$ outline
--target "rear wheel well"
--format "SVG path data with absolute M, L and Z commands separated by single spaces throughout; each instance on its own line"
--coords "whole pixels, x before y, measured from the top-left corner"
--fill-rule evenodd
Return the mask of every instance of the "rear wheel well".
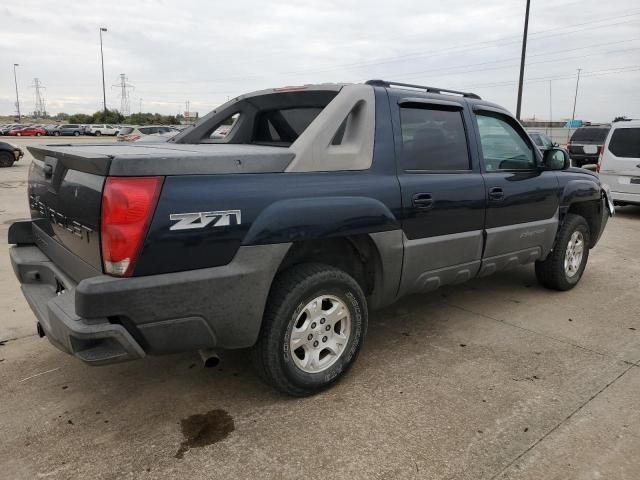
M 380 259 L 378 251 L 374 243 L 367 234 L 300 242 L 294 243 L 279 266 L 278 274 L 296 265 L 304 263 L 320 263 L 332 266 L 344 271 L 356 280 L 366 295 L 371 295 L 376 287 L 381 274 Z
M 593 247 L 597 239 L 597 234 L 600 230 L 602 219 L 602 214 L 601 210 L 602 206 L 601 202 L 593 200 L 595 201 L 590 201 L 578 202 L 571 204 L 567 212 L 568 213 L 579 215 L 585 219 L 589 227 L 590 233 L 590 248 Z

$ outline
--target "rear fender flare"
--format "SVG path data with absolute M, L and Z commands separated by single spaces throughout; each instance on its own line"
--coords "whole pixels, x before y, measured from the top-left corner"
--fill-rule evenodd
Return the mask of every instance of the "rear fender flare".
M 377 199 L 365 197 L 334 196 L 336 197 L 320 197 L 289 199 L 275 202 L 262 211 L 252 224 L 241 245 L 256 245 L 295 242 L 393 230 L 400 228 L 400 223 L 387 206 Z

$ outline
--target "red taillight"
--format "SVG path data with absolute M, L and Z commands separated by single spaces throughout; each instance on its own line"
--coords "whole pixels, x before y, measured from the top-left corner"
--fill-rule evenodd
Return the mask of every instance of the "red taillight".
M 102 197 L 101 234 L 102 256 L 105 273 L 117 276 L 131 276 L 154 211 L 164 177 L 107 177 L 105 184 Z

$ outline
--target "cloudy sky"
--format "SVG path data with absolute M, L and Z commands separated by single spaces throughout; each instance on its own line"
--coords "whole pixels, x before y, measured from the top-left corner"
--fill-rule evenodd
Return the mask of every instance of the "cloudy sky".
M 131 109 L 173 114 L 184 111 L 188 99 L 192 110 L 203 114 L 228 98 L 248 91 L 275 86 L 325 82 L 354 82 L 378 78 L 472 91 L 515 111 L 518 73 L 525 0 L 429 0 L 397 2 L 370 0 L 275 1 L 255 0 L 154 0 L 64 1 L 24 0 L 0 3 L 0 88 L 0 114 L 13 114 L 15 107 L 13 64 L 18 62 L 18 84 L 23 111 L 34 110 L 33 78 L 38 77 L 44 86 L 48 112 L 95 112 L 102 105 L 98 27 L 105 26 L 104 49 L 108 108 L 119 108 L 119 74 L 126 73 L 130 85 Z M 571 117 L 577 69 L 582 68 L 576 118 L 607 122 L 617 115 L 640 115 L 640 4 L 627 0 L 532 0 L 522 117 L 549 118 L 551 88 L 553 119 Z

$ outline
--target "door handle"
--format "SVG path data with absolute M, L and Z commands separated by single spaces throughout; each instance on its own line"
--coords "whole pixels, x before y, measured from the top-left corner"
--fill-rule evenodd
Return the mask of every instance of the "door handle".
M 504 199 L 504 193 L 502 188 L 500 187 L 493 187 L 489 189 L 488 196 L 489 200 L 500 201 Z
M 416 209 L 425 210 L 433 208 L 433 199 L 431 193 L 417 193 L 413 195 L 412 200 L 413 204 Z

